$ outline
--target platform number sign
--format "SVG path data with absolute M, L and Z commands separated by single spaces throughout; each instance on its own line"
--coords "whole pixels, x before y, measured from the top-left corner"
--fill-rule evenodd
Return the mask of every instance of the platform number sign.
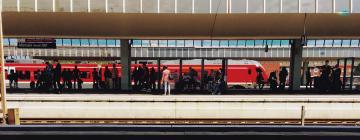
M 20 48 L 26 48 L 33 49 L 31 48 L 44 49 L 56 49 L 56 40 L 53 38 L 21 38 L 23 39 L 18 39 L 17 47 Z

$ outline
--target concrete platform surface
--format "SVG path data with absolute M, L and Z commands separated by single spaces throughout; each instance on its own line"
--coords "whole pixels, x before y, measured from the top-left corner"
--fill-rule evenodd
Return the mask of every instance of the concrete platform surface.
M 21 101 L 40 102 L 44 101 L 51 102 L 57 101 L 55 102 L 308 102 L 312 102 L 347 103 L 360 103 L 360 95 L 301 95 L 278 95 L 274 94 L 264 95 L 173 95 L 167 96 L 161 95 L 139 94 L 7 94 L 7 101 Z

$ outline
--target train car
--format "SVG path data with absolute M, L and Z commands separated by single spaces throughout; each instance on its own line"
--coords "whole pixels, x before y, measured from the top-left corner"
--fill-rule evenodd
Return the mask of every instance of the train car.
M 261 64 L 256 61 L 248 60 L 233 60 L 229 62 L 227 70 L 227 80 L 229 85 L 252 85 L 256 83 L 256 75 L 257 77 L 256 69 L 258 68 L 263 71 L 263 76 L 266 81 L 267 75 L 264 69 Z M 31 81 L 36 81 L 38 72 L 44 70 L 46 64 L 28 64 L 10 63 L 5 64 L 6 75 L 10 74 L 10 70 L 13 70 L 17 72 L 19 76 L 19 83 L 28 83 Z M 62 70 L 67 69 L 73 70 L 76 65 L 81 72 L 80 75 L 81 79 L 85 82 L 92 82 L 92 72 L 95 68 L 98 71 L 100 67 L 103 76 L 105 69 L 106 65 L 111 72 L 113 68 L 113 64 L 101 64 L 103 65 L 93 64 L 62 64 Z M 202 75 L 201 70 L 201 65 L 194 63 L 188 63 L 183 65 L 182 70 L 182 74 L 185 75 L 189 72 L 189 68 L 191 67 L 198 72 L 198 80 L 200 80 Z M 160 65 L 161 69 L 165 64 L 167 66 L 173 75 L 178 75 L 175 77 L 179 77 L 180 67 L 179 65 L 170 61 L 165 62 Z M 211 71 L 215 71 L 220 69 L 222 65 L 215 63 L 210 64 L 205 64 L 204 71 L 210 76 Z M 153 67 L 157 73 L 158 68 L 156 64 L 146 64 L 149 69 Z M 131 64 L 131 72 L 137 67 L 141 66 L 143 64 Z M 119 72 L 118 76 L 121 77 L 121 67 L 120 63 L 115 65 Z M 104 78 L 102 75 L 102 81 Z

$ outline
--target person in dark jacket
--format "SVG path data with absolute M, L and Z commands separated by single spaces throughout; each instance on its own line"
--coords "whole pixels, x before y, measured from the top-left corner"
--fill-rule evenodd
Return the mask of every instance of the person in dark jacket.
M 93 89 L 98 89 L 99 85 L 99 79 L 98 70 L 97 72 L 96 68 L 93 68 L 92 76 L 93 82 Z
M 279 73 L 279 88 L 280 90 L 284 90 L 285 88 L 286 83 L 286 79 L 288 75 L 288 72 L 286 68 L 284 67 L 282 67 L 280 72 Z
M 155 90 L 156 88 L 156 73 L 154 68 L 153 66 L 150 70 L 150 84 L 151 90 Z
M 269 76 L 268 81 L 270 85 L 270 89 L 272 90 L 276 90 L 277 88 L 277 84 L 278 86 L 277 81 L 276 72 L 274 71 L 272 72 L 271 72 Z
M 108 89 L 110 86 L 110 82 L 112 79 L 111 80 L 112 74 L 110 70 L 109 69 L 107 65 L 105 68 L 104 74 L 105 82 L 105 89 Z
M 74 83 L 74 89 L 76 89 L 76 85 L 79 80 L 80 76 L 80 71 L 77 67 L 77 66 L 76 64 L 72 73 L 73 75 L 72 74 Z
M 54 70 L 53 71 L 54 86 L 55 92 L 60 93 L 62 88 L 60 81 L 61 79 L 61 65 L 58 61 L 58 60 L 53 61 L 56 63 L 56 66 Z
M 340 69 L 338 64 L 336 64 L 334 68 L 331 76 L 332 78 L 331 77 L 332 81 L 332 84 L 333 90 L 338 91 L 342 90 L 341 89 L 341 86 L 342 84 L 340 76 L 341 76 L 341 69 Z

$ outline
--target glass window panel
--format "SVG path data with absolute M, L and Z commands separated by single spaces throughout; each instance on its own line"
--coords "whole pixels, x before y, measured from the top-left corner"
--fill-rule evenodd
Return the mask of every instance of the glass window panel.
M 216 47 L 220 46 L 220 41 L 218 40 L 212 40 L 212 42 L 211 46 Z
M 316 40 L 316 46 L 319 47 L 323 47 L 324 45 L 324 40 Z
M 71 40 L 69 39 L 63 39 L 63 46 L 71 46 Z
M 17 39 L 13 38 L 11 38 L 10 40 L 9 38 L 10 45 L 13 46 L 17 46 Z
M 263 40 L 255 40 L 255 46 L 263 46 Z
M 142 47 L 149 47 L 150 45 L 150 41 L 148 40 L 142 40 Z
M 132 46 L 137 47 L 141 47 L 141 43 L 142 45 L 141 40 L 133 40 L 133 42 Z
M 2 3 L 3 9 L 3 11 L 17 11 L 17 1 L 15 0 L 3 0 L 3 5 Z
M 192 13 L 192 0 L 178 0 L 177 3 L 178 8 L 177 6 L 177 12 L 180 13 Z
M 106 42 L 107 40 L 107 46 L 110 47 L 115 47 L 115 40 L 111 39 L 107 39 Z
M 57 12 L 70 12 L 70 0 L 55 0 L 55 7 L 57 8 L 55 8 Z
M 115 44 L 116 42 L 116 47 L 120 47 L 121 45 L 121 41 L 120 40 L 116 40 Z
M 176 40 L 176 46 L 179 47 L 184 47 L 185 45 L 185 41 L 183 40 Z
M 286 47 L 290 46 L 290 41 L 288 40 L 281 40 L 281 45 L 282 47 Z
M 332 46 L 333 44 L 333 40 L 325 40 L 325 46 Z
M 73 46 L 80 46 L 80 39 L 71 39 L 72 43 L 71 41 L 72 45 Z
M 175 13 L 175 0 L 160 0 L 160 13 Z
M 353 10 L 352 8 L 353 12 L 354 13 L 360 13 L 360 0 L 353 0 L 353 5 L 352 3 Z
M 308 40 L 307 42 L 307 46 L 311 47 L 315 46 L 316 40 Z
M 211 45 L 211 40 L 203 40 L 203 42 L 202 46 L 206 47 L 210 47 Z
M 157 1 L 159 0 L 143 0 L 142 3 L 143 1 L 143 6 L 142 6 L 143 8 L 143 12 L 146 13 L 158 13 L 158 5 Z
M 246 43 L 246 40 L 238 40 L 237 42 L 237 46 L 242 47 L 244 47 Z
M 272 42 L 272 46 L 277 47 L 279 47 L 281 45 L 281 41 L 279 40 L 273 40 Z
M 229 41 L 227 40 L 221 40 L 220 42 L 220 46 L 223 47 L 228 47 L 229 45 Z
M 359 40 L 351 40 L 351 45 L 352 47 L 356 47 L 359 46 Z
M 248 6 L 249 10 L 248 8 L 249 13 L 263 13 L 263 9 L 264 11 L 263 7 L 264 3 L 263 5 L 263 0 L 248 0 Z
M 350 12 L 350 0 L 335 0 L 335 11 L 338 12 Z
M 343 40 L 342 42 L 342 46 L 345 47 L 350 47 L 351 40 Z
M 227 5 L 225 4 L 227 4 L 226 0 L 212 0 L 211 3 L 212 1 L 211 13 L 227 13 L 227 7 L 226 9 Z
M 123 0 L 108 0 L 108 12 L 114 12 L 119 13 L 123 12 Z
M 194 46 L 197 47 L 201 47 L 202 45 L 202 41 L 200 40 L 194 40 Z
M 299 5 L 298 0 L 283 0 L 283 13 L 298 13 Z
M 158 47 L 159 45 L 158 44 L 158 40 L 151 40 L 150 42 L 150 46 L 153 47 Z
M 4 46 L 10 46 L 10 42 L 8 38 L 4 38 L 3 40 L 4 44 Z
M 90 46 L 95 47 L 99 46 L 98 45 L 97 40 L 95 39 L 91 39 L 89 40 Z
M 254 47 L 255 43 L 255 41 L 253 40 L 246 40 L 246 47 Z
M 79 40 L 81 41 L 81 46 L 89 46 L 89 40 L 87 39 L 83 39 Z
M 315 13 L 316 11 L 315 12 L 316 6 L 316 0 L 301 0 L 301 13 Z
M 104 0 L 91 0 L 90 4 L 91 12 L 106 12 L 106 5 Z
M 76 12 L 87 12 L 88 10 L 88 0 L 73 0 L 73 11 Z
M 159 40 L 159 46 L 162 47 L 167 47 L 167 40 Z
M 20 11 L 29 11 L 34 12 L 35 10 L 35 0 L 20 0 Z
M 171 47 L 176 47 L 176 41 L 174 40 L 168 40 L 168 46 Z
M 125 7 L 126 13 L 140 13 L 140 0 L 125 0 Z
M 229 40 L 229 47 L 236 47 L 237 45 L 237 40 Z
M 193 43 L 194 43 L 193 40 L 186 40 L 185 43 L 185 47 L 193 47 L 194 46 Z
M 62 46 L 62 39 L 56 39 L 56 46 Z
M 266 13 L 280 13 L 280 10 L 281 0 L 266 0 Z
M 194 0 L 194 7 L 195 13 L 209 13 L 210 11 L 210 1 L 208 0 Z
M 333 46 L 337 46 L 337 47 L 341 46 L 342 40 L 334 40 Z
M 333 9 L 332 8 L 333 5 L 332 0 L 318 0 L 318 12 L 321 13 L 332 13 Z
M 107 43 L 105 39 L 99 39 L 98 42 L 99 47 L 106 47 L 106 43 Z
M 246 13 L 246 0 L 231 0 L 231 13 Z
M 53 6 L 53 0 L 37 0 L 38 4 L 37 8 L 39 9 L 36 11 L 43 12 L 52 12 Z

